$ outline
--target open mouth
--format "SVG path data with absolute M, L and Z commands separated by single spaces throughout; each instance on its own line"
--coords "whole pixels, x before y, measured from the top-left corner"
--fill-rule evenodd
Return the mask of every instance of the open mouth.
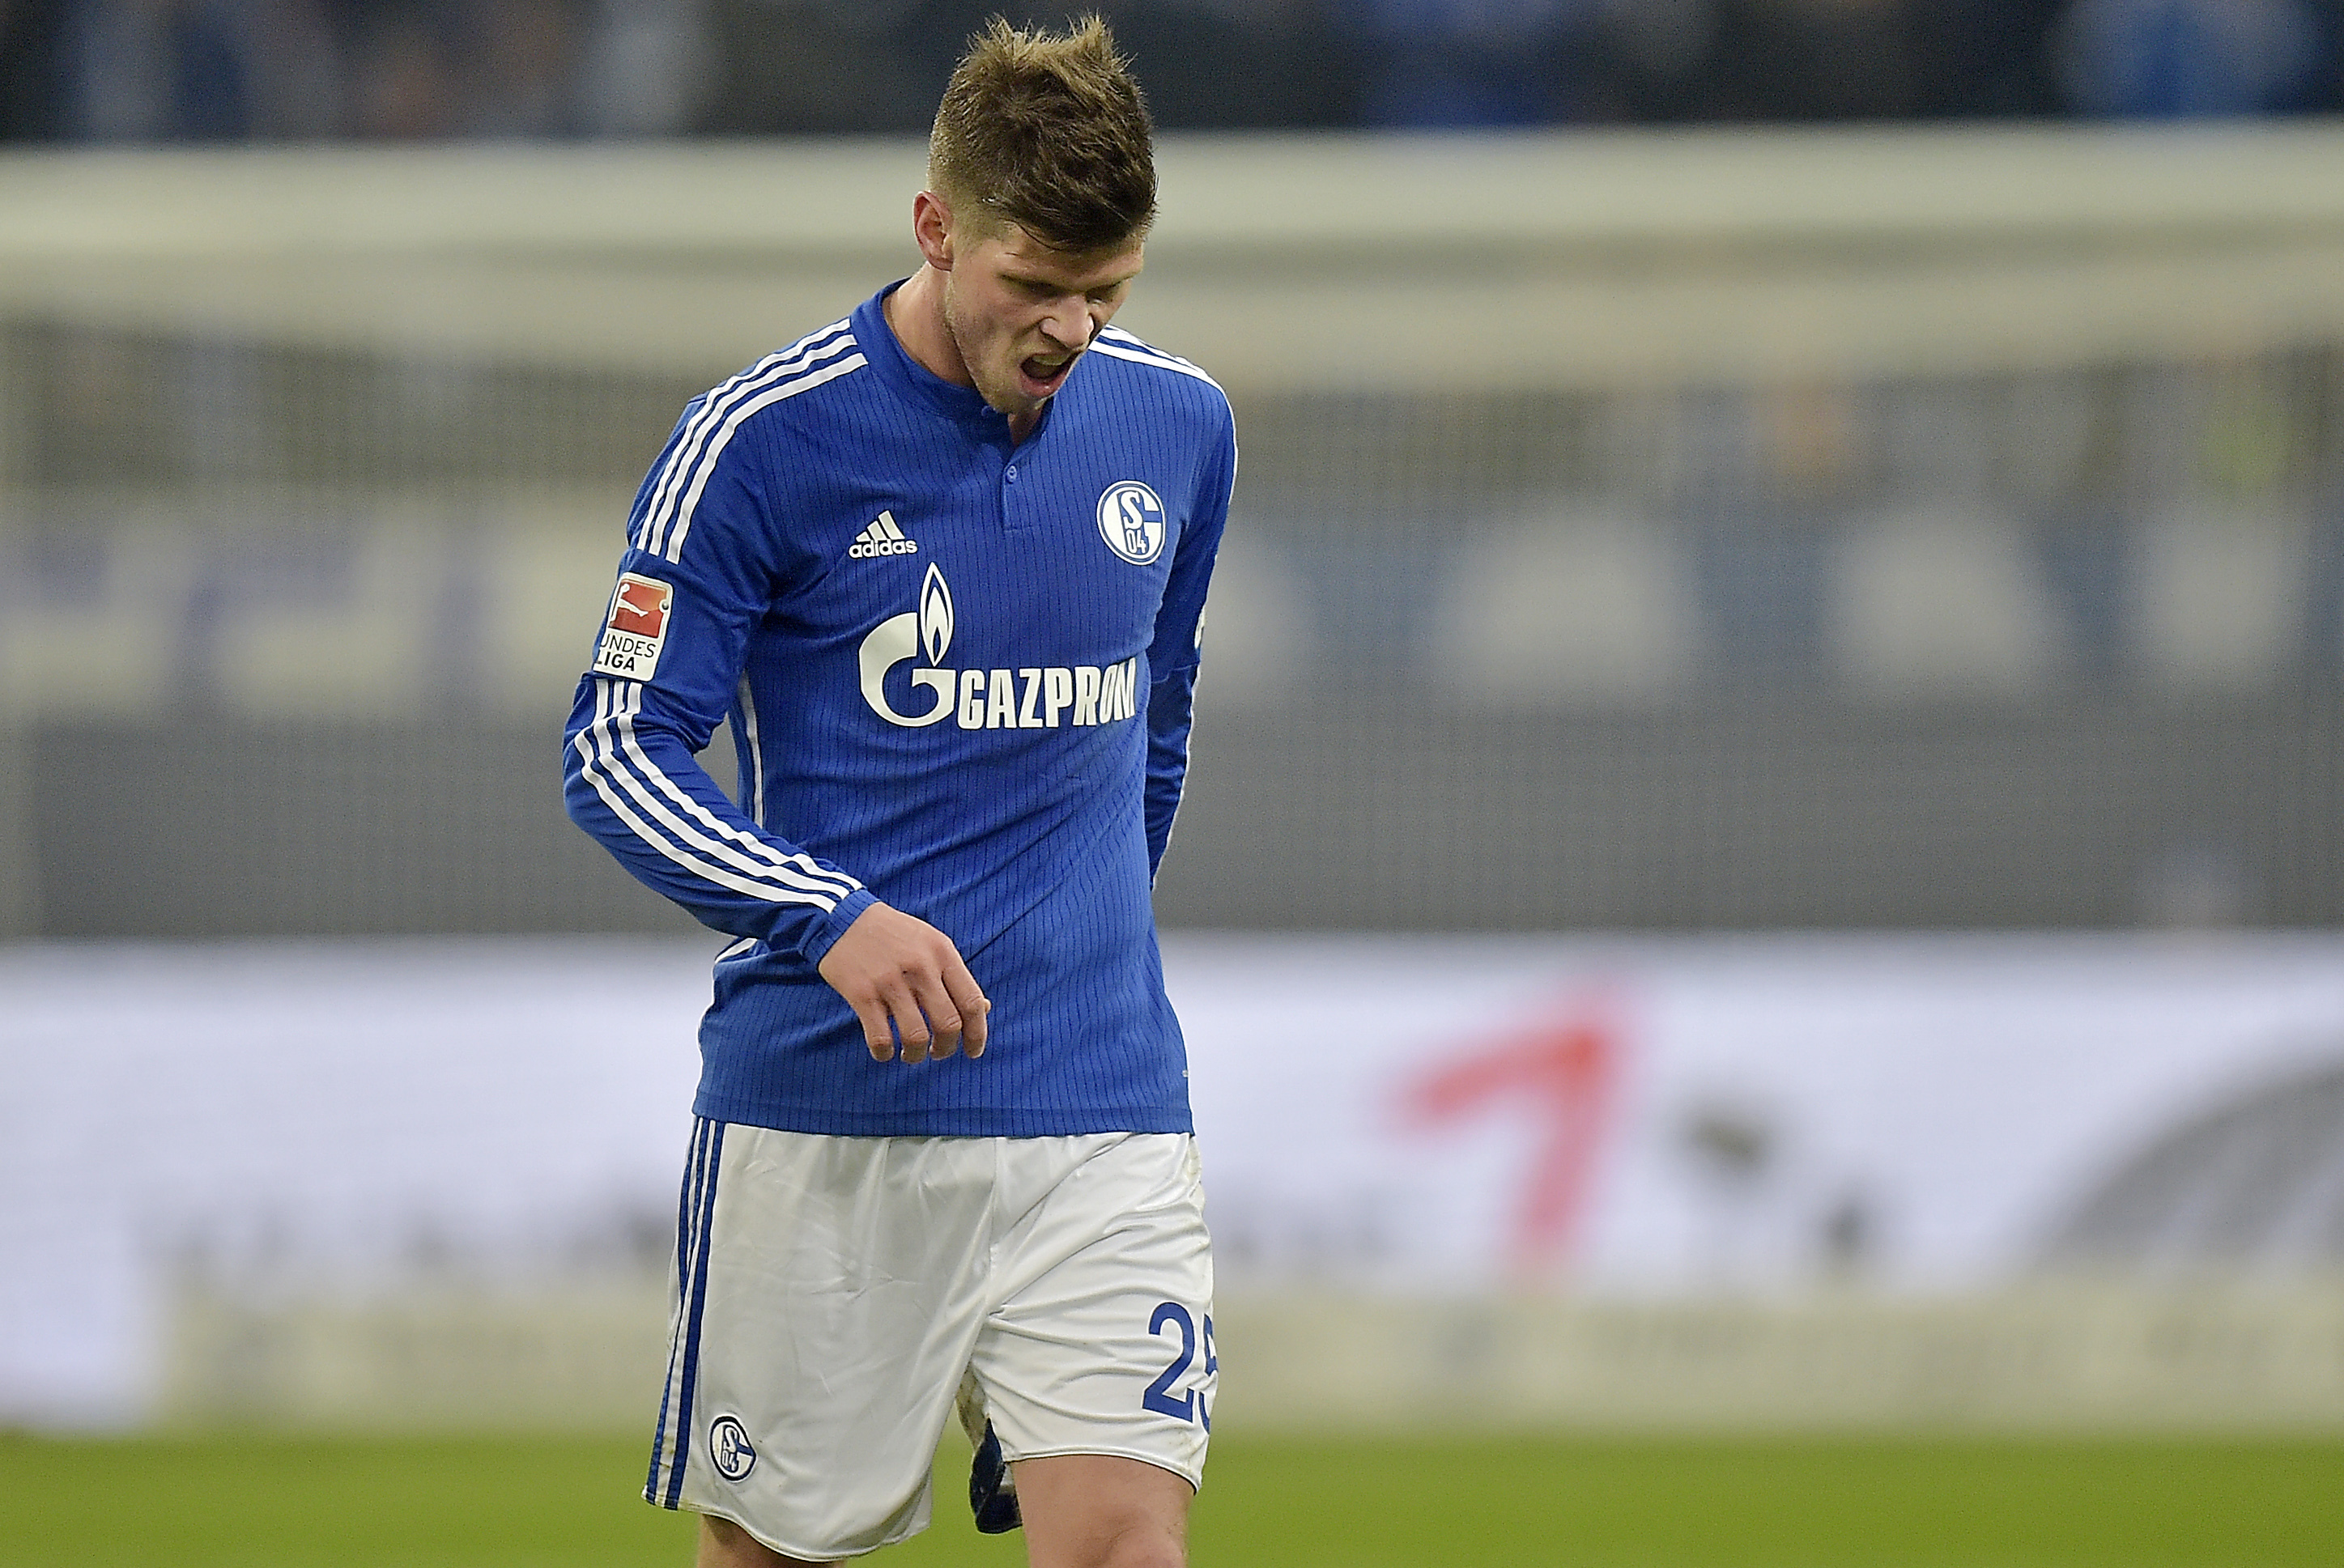
M 1040 356 L 1029 357 L 1020 363 L 1019 369 L 1025 390 L 1030 397 L 1046 397 L 1055 393 L 1063 384 L 1080 353 L 1074 353 L 1060 358 Z

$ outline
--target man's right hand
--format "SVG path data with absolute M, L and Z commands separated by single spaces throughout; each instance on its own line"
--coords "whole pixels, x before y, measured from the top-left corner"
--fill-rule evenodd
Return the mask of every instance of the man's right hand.
M 949 938 L 930 924 L 876 901 L 858 916 L 821 960 L 817 971 L 853 1008 L 863 1026 L 867 1046 L 875 1061 L 894 1059 L 899 1036 L 904 1062 L 941 1060 L 965 1049 L 972 1060 L 984 1053 L 990 1005 Z

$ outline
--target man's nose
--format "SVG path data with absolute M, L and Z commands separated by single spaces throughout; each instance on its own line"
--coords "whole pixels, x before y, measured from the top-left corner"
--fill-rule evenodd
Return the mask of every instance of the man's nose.
M 1053 304 L 1042 324 L 1044 332 L 1061 348 L 1072 350 L 1086 347 L 1091 336 L 1091 322 L 1086 302 L 1079 297 L 1068 297 Z

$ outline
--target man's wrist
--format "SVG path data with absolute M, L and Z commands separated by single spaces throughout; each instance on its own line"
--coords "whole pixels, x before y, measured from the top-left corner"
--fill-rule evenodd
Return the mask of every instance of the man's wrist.
M 807 962 L 818 967 L 830 950 L 862 914 L 879 900 L 866 889 L 857 888 L 839 903 L 813 931 L 799 950 Z

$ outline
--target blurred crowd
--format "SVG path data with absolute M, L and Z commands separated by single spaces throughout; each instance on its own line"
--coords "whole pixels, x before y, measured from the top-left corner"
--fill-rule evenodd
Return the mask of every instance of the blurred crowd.
M 2344 111 L 2344 0 L 1101 0 L 1167 127 L 1422 127 L 2062 116 L 2163 117 Z M 992 10 L 1056 23 L 1059 11 L 955 0 L 0 0 L 0 139 L 65 142 L 258 141 L 920 131 L 965 35 Z

